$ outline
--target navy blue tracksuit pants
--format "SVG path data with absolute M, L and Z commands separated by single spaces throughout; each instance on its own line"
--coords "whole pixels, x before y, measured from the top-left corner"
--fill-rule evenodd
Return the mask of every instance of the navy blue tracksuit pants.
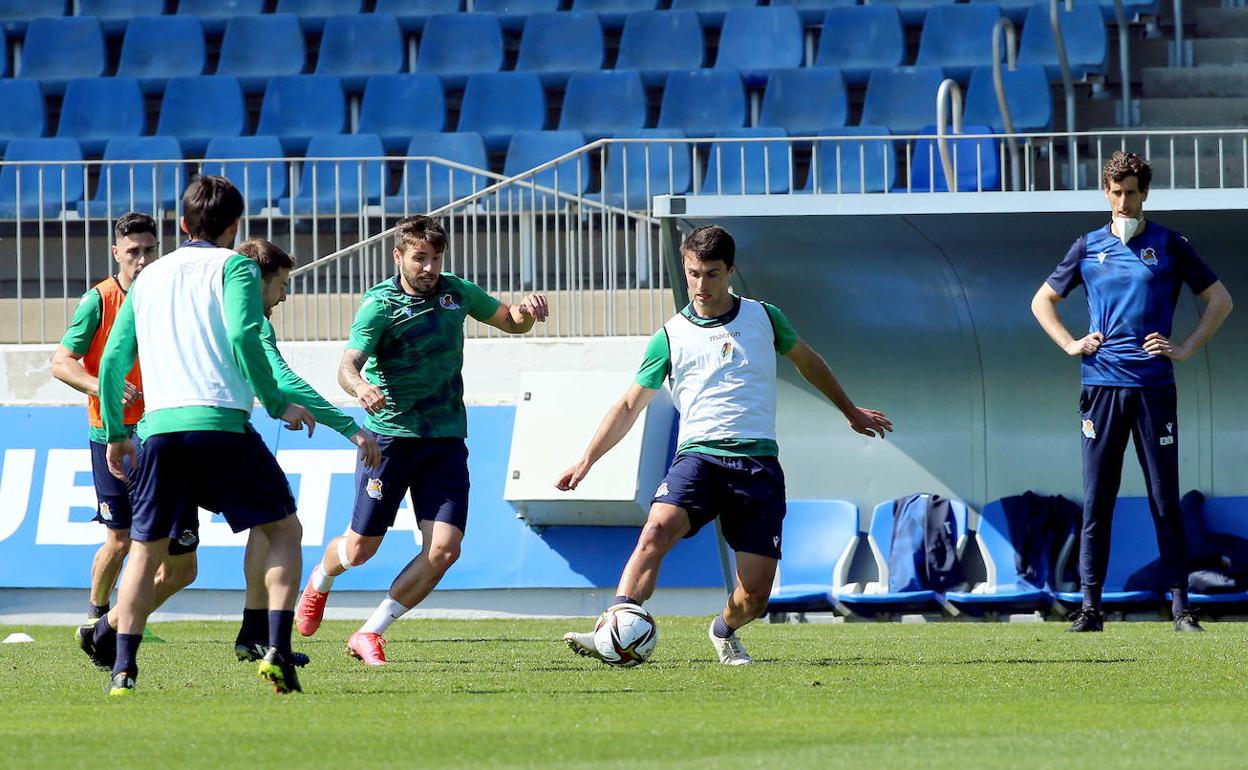
M 1080 577 L 1086 594 L 1088 587 L 1102 589 L 1109 559 L 1112 516 L 1120 485 L 1122 466 L 1128 438 L 1132 439 L 1147 482 L 1149 504 L 1157 534 L 1163 575 L 1169 588 L 1186 588 L 1188 568 L 1187 548 L 1180 504 L 1178 468 L 1177 390 L 1172 385 L 1147 387 L 1083 386 L 1080 399 L 1084 492 L 1084 510 L 1080 544 Z

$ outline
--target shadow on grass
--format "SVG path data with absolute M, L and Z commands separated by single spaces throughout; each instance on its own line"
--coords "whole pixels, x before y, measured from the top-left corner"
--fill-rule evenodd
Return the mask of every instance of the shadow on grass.
M 874 667 L 922 665 L 929 666 L 955 666 L 997 664 L 1045 665 L 1123 664 L 1140 662 L 1135 658 L 1055 658 L 1051 659 L 1031 658 L 1001 658 L 997 659 L 985 658 L 950 660 L 926 660 L 903 658 L 883 658 L 851 657 L 849 658 L 822 658 L 810 661 L 809 665 L 820 666 L 833 666 Z

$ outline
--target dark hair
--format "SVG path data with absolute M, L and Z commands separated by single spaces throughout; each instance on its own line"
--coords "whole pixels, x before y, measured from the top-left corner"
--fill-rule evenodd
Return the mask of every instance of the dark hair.
M 1150 187 L 1152 176 L 1151 166 L 1143 157 L 1137 154 L 1120 150 L 1114 152 L 1105 164 L 1102 175 L 1103 184 L 1107 189 L 1111 181 L 1121 183 L 1127 176 L 1136 176 L 1140 191 L 1147 191 Z
M 695 229 L 687 235 L 681 243 L 680 250 L 681 254 L 691 254 L 700 261 L 723 261 L 727 268 L 733 268 L 735 261 L 735 242 L 731 235 L 723 228 L 717 225 L 707 225 Z
M 260 268 L 262 279 L 266 280 L 279 271 L 283 269 L 289 270 L 294 268 L 297 263 L 296 258 L 274 244 L 264 239 L 251 239 L 238 246 L 236 250 L 240 254 L 256 262 Z
M 434 248 L 436 253 L 443 253 L 448 245 L 448 236 L 446 231 L 438 220 L 424 215 L 417 215 L 404 218 L 397 223 L 394 234 L 395 246 L 400 252 L 404 252 L 416 241 L 424 241 Z
M 224 176 L 199 175 L 190 183 L 183 195 L 183 213 L 189 236 L 193 238 L 214 241 L 222 235 L 233 224 L 242 217 L 245 208 L 243 198 L 235 186 Z
M 131 211 L 124 214 L 116 221 L 114 228 L 114 242 L 118 241 L 127 236 L 142 233 L 148 233 L 157 238 L 157 226 L 152 217 L 144 213 Z

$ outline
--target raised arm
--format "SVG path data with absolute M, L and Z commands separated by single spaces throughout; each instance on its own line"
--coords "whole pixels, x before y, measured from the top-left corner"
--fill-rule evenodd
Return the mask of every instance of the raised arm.
M 657 390 L 633 383 L 625 393 L 608 411 L 579 461 L 563 473 L 556 482 L 556 488 L 565 491 L 575 489 L 596 462 L 627 435 L 641 413 L 650 404 Z
M 866 436 L 884 438 L 885 434 L 893 430 L 893 426 L 884 413 L 877 410 L 857 407 L 846 393 L 823 357 L 799 338 L 786 355 L 794 364 L 803 377 L 833 403 L 847 419 L 851 428 L 856 432 Z
M 1076 340 L 1061 322 L 1055 305 L 1064 298 L 1046 281 L 1038 289 L 1031 302 L 1031 309 L 1039 324 L 1058 347 L 1071 356 L 1090 355 L 1098 350 L 1104 339 L 1100 332 L 1094 332 Z
M 543 294 L 529 294 L 520 303 L 513 305 L 500 301 L 496 309 L 491 316 L 482 321 L 487 324 L 510 334 L 522 334 L 531 330 L 535 323 L 539 321 L 544 322 L 548 315 L 548 303 Z

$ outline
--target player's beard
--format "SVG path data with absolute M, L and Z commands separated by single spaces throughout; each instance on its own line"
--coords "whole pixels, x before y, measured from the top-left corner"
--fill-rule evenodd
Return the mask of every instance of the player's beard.
M 413 276 L 404 276 L 407 283 L 415 292 L 418 296 L 427 297 L 436 293 L 437 281 L 437 275 L 429 277 L 431 278 L 422 279 L 423 273 L 418 273 Z

